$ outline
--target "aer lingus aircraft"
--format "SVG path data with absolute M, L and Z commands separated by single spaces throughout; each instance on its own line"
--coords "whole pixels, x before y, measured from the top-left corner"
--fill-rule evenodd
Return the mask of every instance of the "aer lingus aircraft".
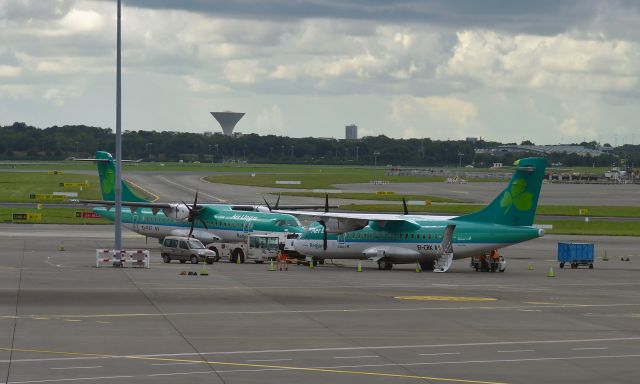
M 244 240 L 248 234 L 300 233 L 304 230 L 297 218 L 288 214 L 274 213 L 268 212 L 271 208 L 258 205 L 208 204 L 199 204 L 197 192 L 193 204 L 181 203 L 161 203 L 151 202 L 138 196 L 123 181 L 122 186 L 122 220 L 123 226 L 144 236 L 163 239 L 166 235 L 193 236 L 206 244 L 216 241 L 233 242 Z M 112 156 L 108 152 L 98 151 L 95 159 L 76 159 L 83 161 L 95 161 L 97 164 L 103 200 L 79 200 L 80 203 L 106 206 L 92 209 L 98 214 L 111 221 L 115 220 L 114 202 L 115 166 Z
M 380 269 L 391 269 L 394 264 L 419 262 L 423 269 L 433 269 L 439 272 L 447 271 L 453 260 L 484 254 L 514 244 L 543 236 L 544 230 L 532 227 L 547 160 L 543 158 L 524 158 L 515 163 L 515 171 L 509 184 L 490 204 L 480 211 L 463 216 L 451 217 L 420 215 L 409 215 L 405 207 L 405 214 L 369 214 L 324 212 L 309 212 L 278 210 L 278 212 L 291 214 L 301 218 L 317 221 L 297 239 L 291 241 L 297 252 L 316 259 L 369 259 L 377 262 Z

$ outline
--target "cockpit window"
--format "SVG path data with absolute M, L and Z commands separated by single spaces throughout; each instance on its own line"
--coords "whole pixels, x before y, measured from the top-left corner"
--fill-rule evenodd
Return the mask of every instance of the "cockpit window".
M 291 219 L 285 219 L 287 220 L 281 219 L 276 221 L 275 225 L 280 227 L 289 226 L 301 226 L 300 222 L 297 219 L 293 218 Z

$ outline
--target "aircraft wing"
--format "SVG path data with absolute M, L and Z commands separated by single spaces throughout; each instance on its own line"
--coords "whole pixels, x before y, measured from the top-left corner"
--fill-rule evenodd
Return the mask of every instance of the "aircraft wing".
M 122 206 L 126 207 L 141 208 L 152 208 L 162 209 L 171 208 L 177 204 L 164 203 L 144 202 L 121 202 Z M 115 201 L 101 200 L 74 200 L 81 204 L 96 205 L 111 206 L 115 206 Z
M 449 220 L 458 216 L 415 215 L 392 214 L 376 213 L 365 213 L 343 212 L 320 212 L 306 211 L 284 210 L 273 210 L 273 212 L 288 214 L 310 221 L 318 221 L 330 219 L 343 220 L 361 220 L 381 222 L 387 222 L 394 221 L 398 222 L 403 221 L 411 222 L 420 221 L 424 221 Z

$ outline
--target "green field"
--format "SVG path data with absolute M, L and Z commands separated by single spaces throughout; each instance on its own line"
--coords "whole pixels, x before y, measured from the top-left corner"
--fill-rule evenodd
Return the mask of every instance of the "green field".
M 397 194 L 381 195 L 374 193 L 346 193 L 328 193 L 330 200 L 335 199 L 345 199 L 368 200 L 393 201 L 401 201 L 404 197 L 407 201 L 412 200 L 429 200 L 433 202 L 438 202 L 455 203 L 461 201 L 443 197 L 424 195 L 401 195 Z M 292 192 L 272 193 L 272 194 L 286 196 L 315 197 L 320 198 L 325 198 L 326 193 L 314 192 L 308 192 Z
M 90 209 L 76 208 L 46 208 L 40 209 L 18 208 L 0 208 L 0 222 L 7 223 L 12 222 L 12 213 L 38 213 L 42 215 L 42 220 L 37 224 L 109 224 L 110 222 L 104 219 L 83 218 L 76 218 L 76 212 L 79 211 L 90 212 Z M 29 222 L 28 224 L 33 224 L 37 222 Z
M 54 192 L 78 192 L 78 198 L 83 199 L 99 199 L 101 196 L 98 177 L 93 175 L 75 174 L 51 174 L 44 172 L 0 172 L 0 201 L 5 202 L 39 202 L 38 200 L 30 199 L 30 194 L 51 194 Z M 84 183 L 86 180 L 90 185 L 87 187 L 83 187 L 81 192 L 79 187 L 61 187 L 58 183 Z
M 536 215 L 549 216 L 584 216 L 579 213 L 579 209 L 587 209 L 588 212 L 586 216 L 593 217 L 620 217 L 625 218 L 640 217 L 640 207 L 632 206 L 570 206 L 542 205 L 537 208 Z M 410 212 L 419 213 L 437 213 L 457 215 L 471 213 L 481 209 L 486 205 L 476 204 L 435 204 L 427 206 L 417 205 L 409 205 Z M 342 205 L 339 209 L 349 211 L 380 212 L 402 212 L 402 206 L 397 204 L 352 204 L 348 205 Z
M 545 230 L 545 233 L 552 234 L 581 235 L 632 236 L 640 236 L 640 222 L 625 222 L 597 221 L 591 220 L 590 222 L 567 220 L 539 220 L 535 224 L 552 224 L 554 229 Z

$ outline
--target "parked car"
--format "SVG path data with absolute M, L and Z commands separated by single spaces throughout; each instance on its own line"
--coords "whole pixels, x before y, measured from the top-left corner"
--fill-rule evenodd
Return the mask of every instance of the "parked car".
M 193 264 L 197 264 L 202 261 L 211 264 L 215 261 L 216 254 L 212 251 L 206 248 L 199 240 L 192 238 L 177 236 L 168 236 L 163 239 L 161 250 L 161 257 L 165 263 L 169 263 L 173 260 L 178 260 L 182 263 L 189 261 Z

